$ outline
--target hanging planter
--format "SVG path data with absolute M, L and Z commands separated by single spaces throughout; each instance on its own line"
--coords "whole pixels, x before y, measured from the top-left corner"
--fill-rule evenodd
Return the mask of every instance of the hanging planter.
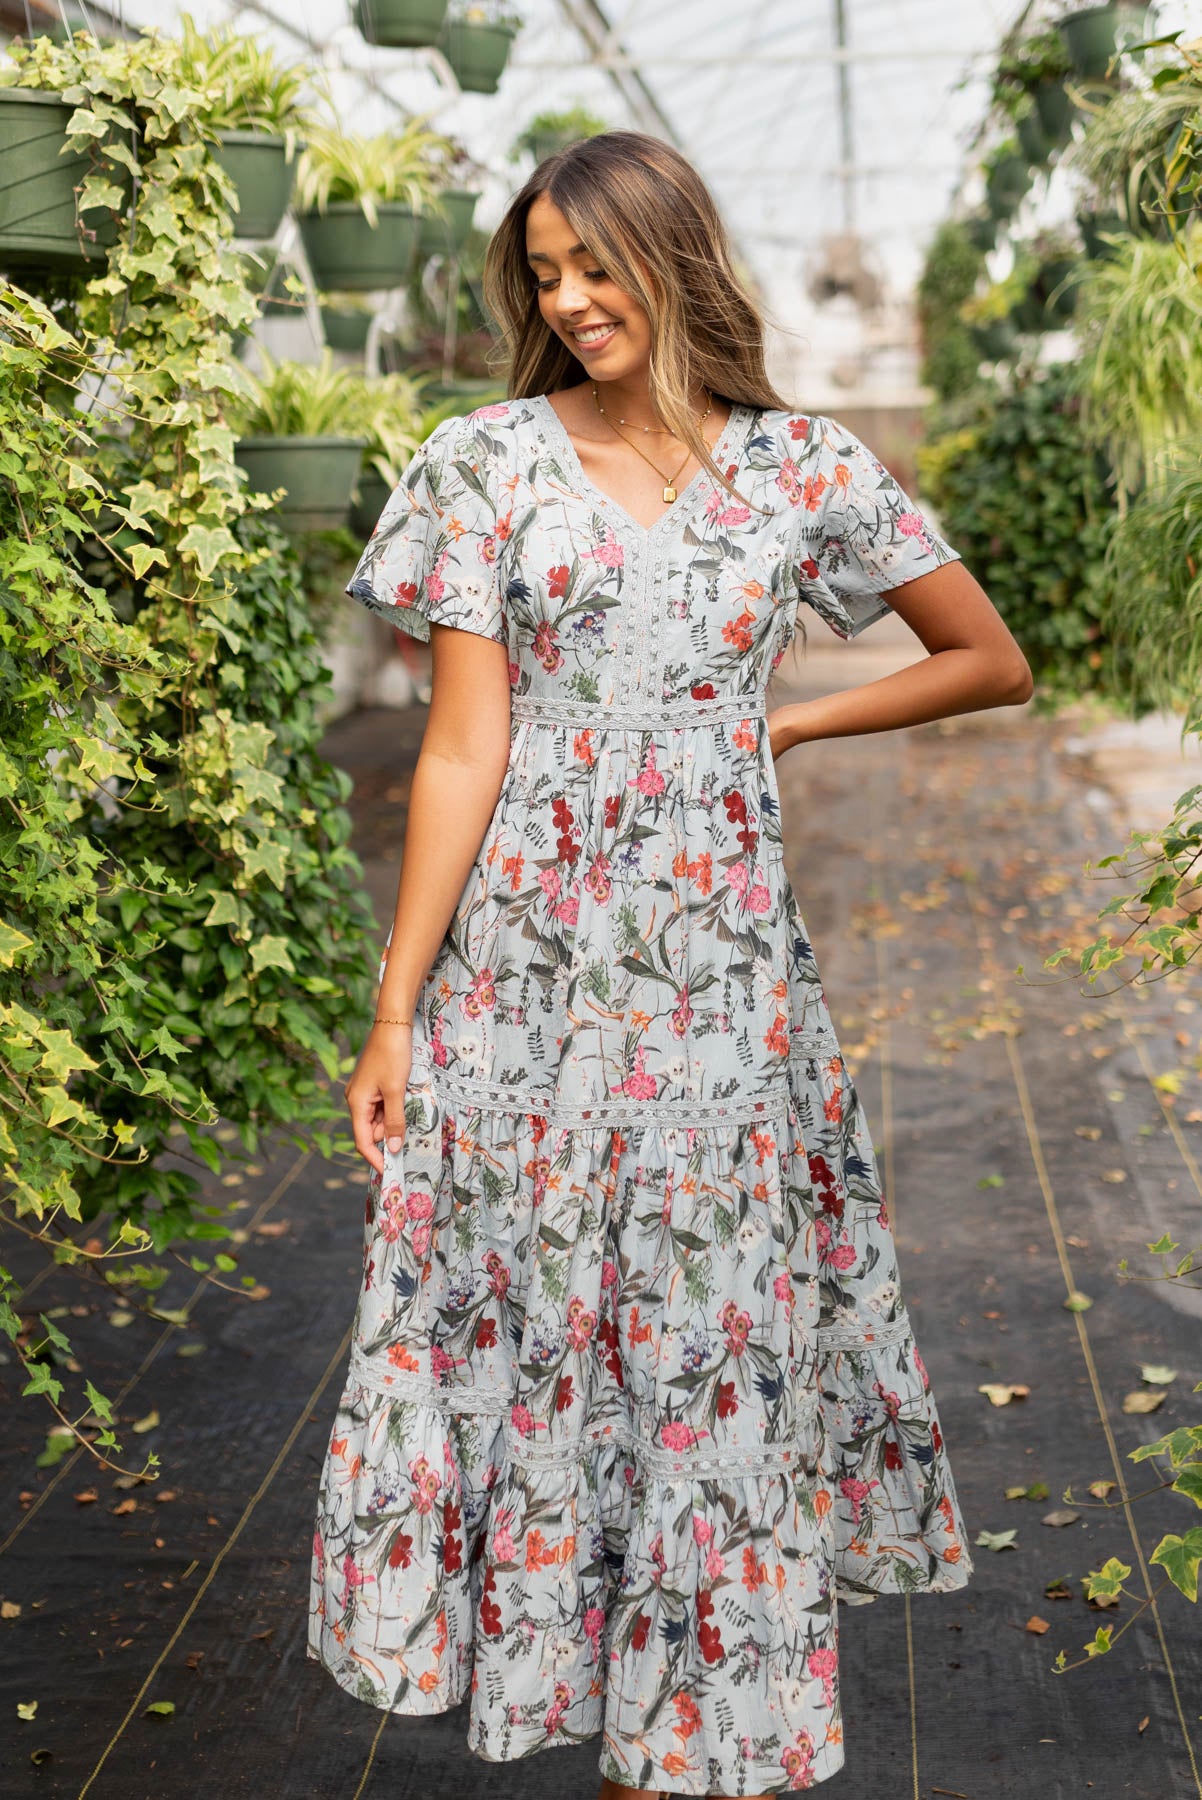
M 465 17 L 447 21 L 440 45 L 462 91 L 496 93 L 516 33 L 516 26 L 494 22 L 478 22 Z
M 324 300 L 320 308 L 325 343 L 332 349 L 347 352 L 361 352 L 365 349 L 374 313 L 362 307 L 341 306 Z
M 399 203 L 379 203 L 377 224 L 373 225 L 357 202 L 333 202 L 323 211 L 298 214 L 297 223 L 316 286 L 356 292 L 395 288 L 404 284 L 417 241 L 419 221 L 409 207 Z
M 350 528 L 355 535 L 363 539 L 370 537 L 393 490 L 390 485 L 378 471 L 369 466 L 359 477 L 357 493 L 352 503 L 349 518 Z
M 281 224 L 292 193 L 296 164 L 288 155 L 288 142 L 285 136 L 246 130 L 222 130 L 217 133 L 218 146 L 214 156 L 237 190 L 238 206 L 234 216 L 235 232 L 238 237 L 261 240 L 272 239 Z
M 1030 166 L 1038 168 L 1046 164 L 1050 158 L 1051 147 L 1045 136 L 1033 104 L 1016 120 L 1015 129 L 1021 151 Z
M 235 449 L 236 462 L 246 471 L 251 492 L 270 492 L 282 487 L 288 490 L 275 511 L 280 523 L 291 531 L 302 532 L 334 529 L 346 524 L 365 439 L 332 435 L 315 437 L 256 436 L 239 439 Z
M 1062 82 L 1050 79 L 1038 83 L 1030 90 L 1037 118 L 1045 139 L 1050 146 L 1057 147 L 1065 145 L 1071 136 L 1075 108 Z
M 999 153 L 988 168 L 986 179 L 986 204 L 991 215 L 996 220 L 1007 218 L 1013 213 L 1031 186 L 1032 178 L 1031 172 L 1023 155 L 1016 148 Z
M 67 143 L 66 126 L 76 107 L 54 94 L 24 88 L 0 87 L 0 268 L 14 271 L 83 272 L 115 241 L 116 225 L 112 214 L 104 208 L 78 213 L 76 190 L 95 167 L 88 151 L 62 153 Z
M 354 24 L 366 42 L 383 47 L 414 48 L 433 45 L 438 39 L 443 27 L 448 7 L 448 0 L 354 0 L 353 13 Z
M 1117 4 L 1105 4 L 1086 8 L 1063 17 L 1059 22 L 1059 28 L 1075 71 L 1080 78 L 1093 79 L 1104 76 L 1110 59 L 1115 50 L 1118 18 Z
M 475 190 L 446 189 L 437 196 L 436 208 L 422 214 L 419 225 L 418 254 L 424 256 L 450 253 L 460 249 L 471 227 L 474 209 L 480 193 Z

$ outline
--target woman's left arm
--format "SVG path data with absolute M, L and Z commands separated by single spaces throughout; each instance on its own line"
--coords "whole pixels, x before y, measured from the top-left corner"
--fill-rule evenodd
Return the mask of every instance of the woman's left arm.
M 888 591 L 888 604 L 913 630 L 929 653 L 925 660 L 862 686 L 775 708 L 768 717 L 770 741 L 774 758 L 797 743 L 888 730 L 991 707 L 1024 703 L 1033 693 L 1033 679 L 1026 658 L 980 584 L 957 559 Z

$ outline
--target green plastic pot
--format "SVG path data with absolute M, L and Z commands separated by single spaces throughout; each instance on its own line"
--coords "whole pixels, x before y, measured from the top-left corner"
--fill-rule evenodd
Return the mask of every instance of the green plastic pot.
M 366 42 L 385 47 L 413 48 L 432 45 L 438 40 L 444 24 L 449 0 L 354 0 L 353 15 L 355 25 Z
M 537 132 L 530 135 L 529 146 L 536 163 L 540 163 L 576 142 L 581 141 L 580 137 L 569 132 Z
M 387 481 L 373 468 L 368 467 L 360 476 L 356 498 L 352 502 L 349 518 L 350 529 L 360 538 L 368 539 L 374 530 L 392 490 Z
M 969 334 L 982 360 L 993 363 L 1005 360 L 1012 354 L 1015 347 L 1014 330 L 1006 319 L 978 322 L 969 326 Z
M 1119 6 L 1111 0 L 1108 4 L 1091 6 L 1071 13 L 1059 20 L 1058 26 L 1077 76 L 1088 79 L 1103 77 L 1115 51 L 1119 18 Z
M 271 492 L 281 487 L 288 490 L 276 509 L 279 522 L 289 530 L 300 532 L 334 529 L 346 524 L 365 439 L 339 436 L 305 437 L 261 437 L 242 438 L 235 446 L 235 461 L 247 472 L 249 489 L 254 492 Z
M 75 191 L 94 167 L 87 151 L 62 153 L 66 144 L 66 124 L 76 108 L 56 95 L 28 89 L 0 87 L 0 269 L 57 273 L 87 270 L 116 240 L 116 224 L 105 208 L 78 215 Z
M 1022 155 L 1012 152 L 1001 159 L 990 169 L 986 186 L 986 204 L 991 215 L 996 221 L 1009 217 L 1021 202 L 1032 182 L 1031 172 Z
M 222 131 L 217 133 L 218 143 L 215 158 L 233 183 L 238 195 L 238 206 L 234 218 L 236 236 L 264 241 L 274 236 L 287 210 L 294 182 L 296 163 L 287 159 L 287 144 L 284 136 L 250 131 Z
M 1067 143 L 1071 136 L 1075 108 L 1062 82 L 1046 78 L 1031 89 L 1032 98 L 1042 133 L 1050 146 L 1059 146 Z
M 1041 167 L 1049 160 L 1051 147 L 1045 136 L 1037 114 L 1033 108 L 1016 122 L 1016 134 L 1023 154 L 1030 166 Z
M 347 352 L 361 352 L 365 349 L 373 315 L 369 312 L 358 308 L 341 307 L 323 302 L 320 308 L 321 317 L 326 344 L 332 349 Z
M 474 209 L 480 193 L 475 190 L 447 189 L 438 195 L 438 206 L 441 210 L 428 212 L 420 217 L 418 244 L 418 255 L 423 256 L 448 253 L 461 247 L 471 227 Z
M 372 226 L 356 202 L 331 203 L 325 212 L 302 212 L 296 219 L 315 283 L 320 288 L 355 292 L 396 288 L 405 282 L 418 237 L 418 218 L 402 203 L 378 203 L 379 225 Z
M 517 31 L 514 26 L 457 19 L 447 21 L 440 45 L 462 91 L 495 93 Z

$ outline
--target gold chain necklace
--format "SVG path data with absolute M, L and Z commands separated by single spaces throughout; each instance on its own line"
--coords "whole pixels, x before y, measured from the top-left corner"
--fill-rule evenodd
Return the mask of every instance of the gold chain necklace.
M 603 407 L 597 392 L 596 382 L 590 384 L 595 405 L 599 413 L 621 439 L 652 467 L 663 483 L 663 502 L 669 505 L 676 500 L 678 491 L 675 485 L 676 480 L 688 461 L 692 452 L 687 449 L 684 457 L 674 472 L 669 476 L 616 426 Z M 706 410 L 697 423 L 701 428 L 712 413 L 712 396 L 709 396 Z

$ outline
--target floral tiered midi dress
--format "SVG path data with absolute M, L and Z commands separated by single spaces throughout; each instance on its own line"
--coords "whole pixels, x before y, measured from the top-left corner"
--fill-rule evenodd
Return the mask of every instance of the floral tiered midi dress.
M 361 1297 L 318 1495 L 308 1652 L 358 1699 L 402 1714 L 436 1714 L 469 1697 L 468 1745 L 483 1758 L 506 1761 L 601 1734 L 600 1771 L 618 1784 L 757 1796 L 810 1788 L 843 1765 L 836 1606 L 964 1585 L 972 1566 L 933 1398 L 899 1285 L 895 1248 L 863 1107 L 841 1054 L 785 861 L 764 693 L 807 604 L 844 638 L 889 612 L 884 593 L 955 556 L 867 448 L 833 419 L 735 404 L 714 452 L 741 500 L 701 471 L 650 530 L 593 486 L 545 395 L 486 406 L 436 428 L 389 499 L 347 592 L 423 640 L 432 621 L 484 635 L 508 647 L 511 751 L 493 816 L 416 1005 L 404 1146 L 368 1190 Z

